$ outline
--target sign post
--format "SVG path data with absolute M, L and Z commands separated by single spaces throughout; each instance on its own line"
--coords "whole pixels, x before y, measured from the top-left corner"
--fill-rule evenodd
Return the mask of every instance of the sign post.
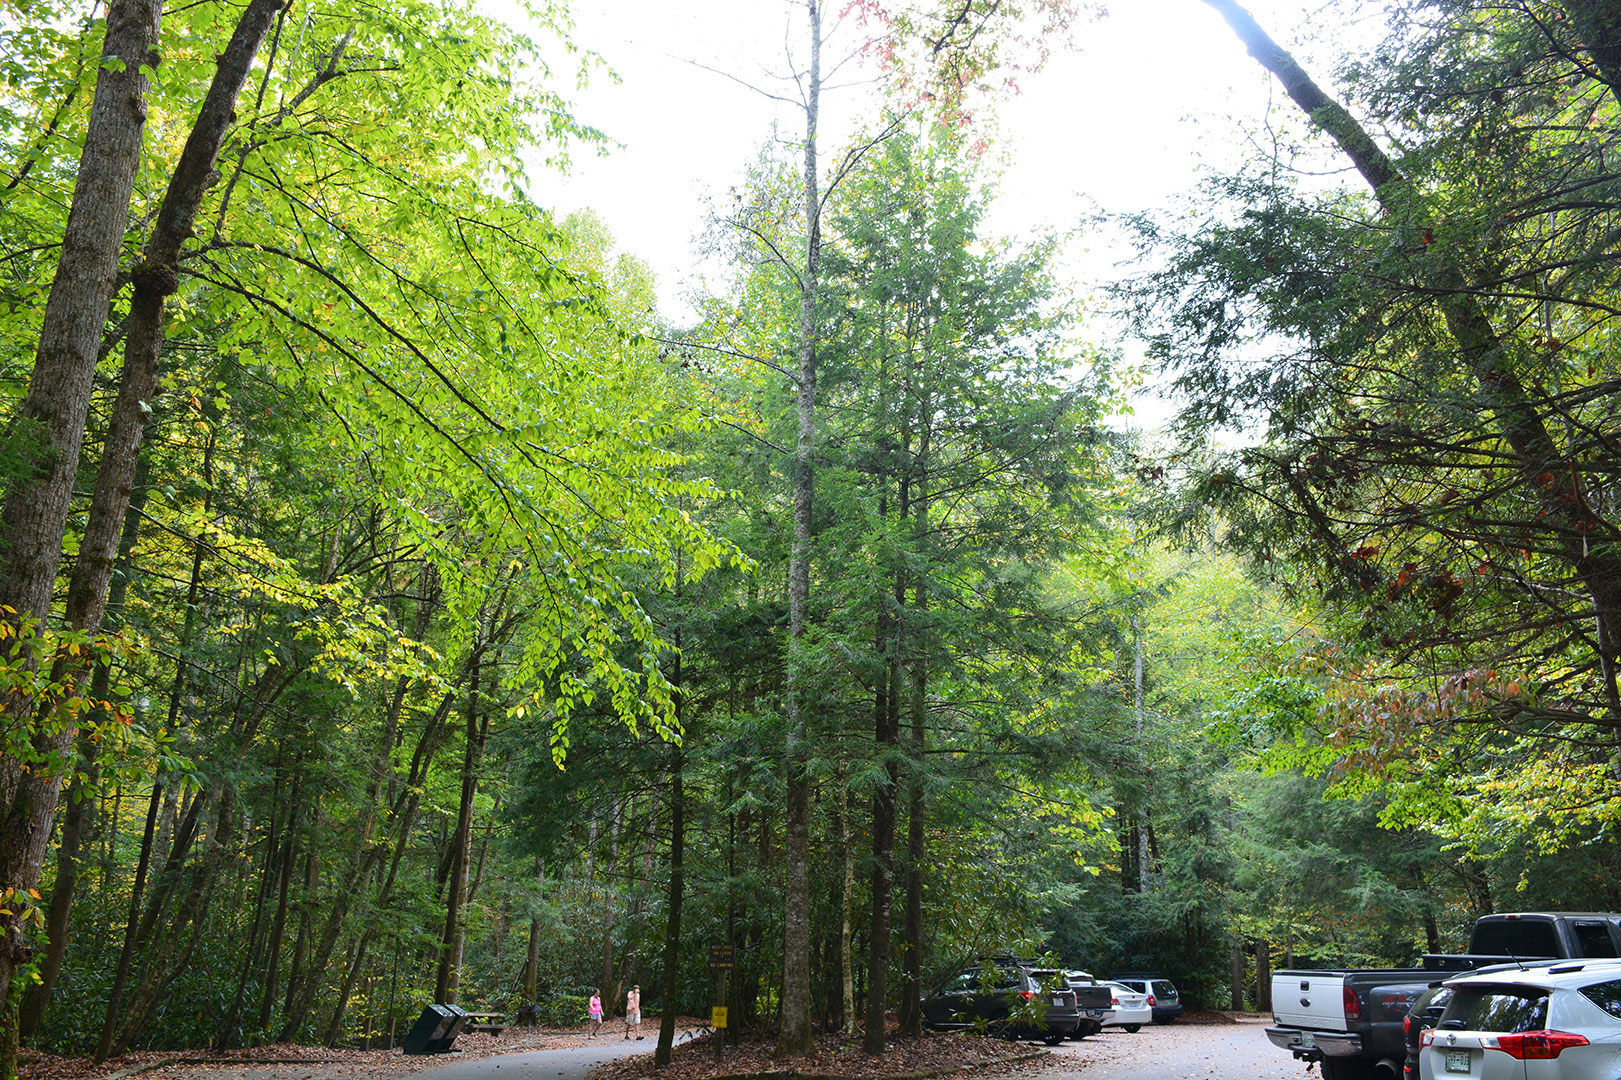
M 715 1061 L 721 1062 L 728 1019 L 727 994 L 730 971 L 735 967 L 735 947 L 729 943 L 711 943 L 709 947 L 709 968 L 717 974 L 717 1004 L 712 1010 L 711 1025 L 715 1050 Z

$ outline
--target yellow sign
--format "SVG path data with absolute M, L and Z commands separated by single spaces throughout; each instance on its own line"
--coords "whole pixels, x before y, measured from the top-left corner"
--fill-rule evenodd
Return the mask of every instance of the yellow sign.
M 728 1013 L 727 1007 L 712 1007 L 712 1014 L 711 1027 L 715 1029 L 723 1029 L 727 1027 Z

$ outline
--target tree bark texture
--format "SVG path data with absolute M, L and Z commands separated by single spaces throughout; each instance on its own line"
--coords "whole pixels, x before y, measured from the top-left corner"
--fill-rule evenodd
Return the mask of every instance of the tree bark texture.
M 95 368 L 117 275 L 117 266 L 144 135 L 148 70 L 156 65 L 162 6 L 157 0 L 110 0 L 100 69 L 59 257 L 45 309 L 27 395 L 20 405 L 6 438 L 24 449 L 32 467 L 8 487 L 0 513 L 0 608 L 0 616 L 13 624 L 48 617 L 79 458 Z M 26 772 L 10 758 L 0 760 L 0 892 L 31 889 L 38 883 L 61 782 L 58 770 Z M 14 917 L 0 918 L 0 1017 L 11 1014 L 10 985 L 24 946 Z M 13 716 L 31 709 L 32 702 L 13 700 L 2 704 Z M 71 728 L 59 741 L 58 754 L 73 744 Z M 12 1069 L 11 1055 L 0 1053 L 0 1069 Z
M 664 947 L 662 1002 L 659 1033 L 655 1056 L 655 1066 L 667 1065 L 672 1061 L 677 1009 L 681 988 L 679 964 L 681 939 L 681 920 L 684 891 L 684 859 L 685 803 L 683 777 L 684 756 L 680 748 L 674 748 L 670 784 L 671 833 L 670 848 L 670 872 L 667 896 L 667 916 Z M 674 682 L 679 696 L 679 667 Z M 676 719 L 679 726 L 679 705 Z
M 879 653 L 885 657 L 885 669 L 874 697 L 875 746 L 883 759 L 882 772 L 872 798 L 871 869 L 869 883 L 871 907 L 869 924 L 867 993 L 863 1050 L 870 1055 L 881 1055 L 885 1048 L 893 888 L 896 821 L 896 795 L 899 777 L 898 750 L 899 718 L 894 699 L 900 690 L 890 648 L 892 644 L 891 618 L 881 613 L 876 630 Z
M 821 7 L 819 0 L 806 0 L 811 50 L 805 102 L 806 132 L 803 147 L 803 190 L 807 249 L 801 279 L 796 409 L 797 421 L 793 499 L 793 534 L 789 573 L 789 633 L 786 687 L 786 741 L 784 951 L 778 1056 L 805 1056 L 813 1051 L 810 1011 L 811 955 L 809 830 L 811 787 L 809 773 L 809 718 L 806 703 L 804 641 L 810 587 L 816 410 L 818 277 L 820 266 L 820 193 L 817 152 L 820 83 Z
M 455 1004 L 459 986 L 462 907 L 467 894 L 473 812 L 477 786 L 477 773 L 489 722 L 479 717 L 479 698 L 481 665 L 475 663 L 472 668 L 465 717 L 465 742 L 460 801 L 455 835 L 452 842 L 451 873 L 447 895 L 446 920 L 440 948 L 440 961 L 436 978 L 434 1002 Z
M 86 761 L 86 782 L 76 775 L 68 790 L 68 802 L 57 852 L 57 869 L 47 914 L 47 947 L 39 969 L 40 982 L 30 987 L 24 998 L 19 1023 L 20 1040 L 27 1043 L 43 1021 L 65 954 L 73 900 L 76 893 L 80 865 L 96 816 L 96 779 L 99 775 L 98 743 L 81 737 L 80 756 Z M 134 488 L 118 543 L 117 571 L 111 580 L 107 605 L 114 613 L 122 610 L 131 574 L 132 552 L 139 535 L 139 527 L 146 500 L 147 457 L 138 460 Z M 104 659 L 95 669 L 90 696 L 93 700 L 106 701 L 110 691 L 111 671 Z

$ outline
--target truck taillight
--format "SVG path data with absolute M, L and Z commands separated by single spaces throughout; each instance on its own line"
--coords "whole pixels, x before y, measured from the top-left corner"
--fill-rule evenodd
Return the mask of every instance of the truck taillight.
M 1410 1036 L 1411 1032 L 1412 1018 L 1410 1014 L 1404 1018 L 1403 1024 L 1404 1034 Z
M 1031 1000 L 1035 996 L 1033 991 L 1022 991 L 1020 994 L 1021 998 L 1025 1000 Z
M 1344 1016 L 1347 1021 L 1357 1021 L 1361 1019 L 1362 1010 L 1360 1002 L 1353 987 L 1346 984 L 1343 988 L 1343 1006 Z
M 1547 1060 L 1557 1058 L 1564 1049 L 1588 1045 L 1590 1040 L 1579 1034 L 1550 1030 L 1499 1035 L 1485 1043 L 1488 1048 L 1499 1050 L 1518 1060 Z

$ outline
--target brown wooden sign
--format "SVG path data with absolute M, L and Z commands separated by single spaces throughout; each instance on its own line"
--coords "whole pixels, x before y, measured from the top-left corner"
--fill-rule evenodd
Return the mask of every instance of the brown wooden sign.
M 709 947 L 709 968 L 713 970 L 730 970 L 735 968 L 735 947 L 729 943 L 712 943 Z

